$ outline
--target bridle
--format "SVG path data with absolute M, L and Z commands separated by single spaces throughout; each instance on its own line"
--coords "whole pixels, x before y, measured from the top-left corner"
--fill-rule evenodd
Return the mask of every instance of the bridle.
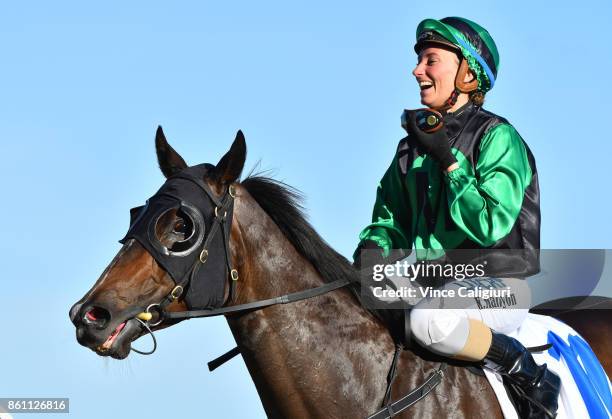
M 214 205 L 214 217 L 212 223 L 212 227 L 204 239 L 197 257 L 188 275 L 184 276 L 166 296 L 158 303 L 150 304 L 144 312 L 138 314 L 137 318 L 147 323 L 148 327 L 156 327 L 170 317 L 166 307 L 171 303 L 178 300 L 195 279 L 200 269 L 208 260 L 210 245 L 217 232 L 220 232 L 223 239 L 223 243 L 225 262 L 230 278 L 229 291 L 223 305 L 232 300 L 235 290 L 235 285 L 239 278 L 238 271 L 231 266 L 231 262 L 228 239 L 231 228 L 231 218 L 228 222 L 228 213 L 231 213 L 236 193 L 234 185 L 230 185 L 221 199 L 217 198 L 210 188 L 205 182 L 190 176 L 181 177 L 197 184 L 205 193 Z M 153 317 L 153 312 L 157 312 L 159 318 L 154 323 L 150 323 Z M 182 319 L 192 318 L 194 316 L 187 316 Z M 189 313 L 189 311 L 176 313 Z M 177 178 L 181 178 L 180 174 Z
M 136 316 L 152 335 L 151 328 L 170 320 L 182 320 L 194 318 L 210 317 L 248 312 L 279 304 L 286 304 L 318 296 L 349 285 L 351 282 L 347 279 L 339 279 L 312 289 L 288 294 L 273 298 L 236 305 L 227 305 L 233 298 L 239 277 L 237 269 L 232 268 L 229 247 L 229 233 L 232 221 L 228 214 L 232 213 L 236 190 L 235 185 L 229 185 L 221 198 L 217 197 L 203 180 L 187 175 L 181 176 L 180 174 L 172 177 L 176 179 L 184 179 L 194 183 L 200 188 L 214 205 L 214 215 L 210 230 L 202 242 L 201 248 L 188 274 L 178 281 L 171 291 L 160 302 L 151 304 Z M 218 232 L 223 238 L 223 253 L 229 277 L 229 291 L 221 307 L 208 309 L 179 311 L 169 311 L 165 308 L 173 302 L 179 300 L 185 291 L 196 279 L 198 273 L 202 266 L 207 263 L 211 243 Z

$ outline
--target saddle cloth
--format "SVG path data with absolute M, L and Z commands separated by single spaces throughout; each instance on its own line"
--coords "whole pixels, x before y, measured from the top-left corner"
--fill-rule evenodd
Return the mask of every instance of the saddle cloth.
M 517 339 L 526 347 L 540 346 L 545 343 L 545 339 L 554 346 L 548 350 L 533 354 L 534 358 L 539 365 L 546 363 L 549 369 L 560 376 L 562 385 L 560 395 L 557 419 L 612 418 L 612 386 L 603 368 L 587 344 L 574 329 L 554 318 L 530 313 L 519 329 L 509 335 Z M 486 376 L 498 398 L 505 418 L 510 419 L 518 418 L 516 411 L 507 394 L 499 375 L 484 368 Z

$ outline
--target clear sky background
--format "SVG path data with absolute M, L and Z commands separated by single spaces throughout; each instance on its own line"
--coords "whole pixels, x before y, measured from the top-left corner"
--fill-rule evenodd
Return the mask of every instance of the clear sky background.
M 304 192 L 310 220 L 326 241 L 349 258 L 361 229 L 369 220 L 377 183 L 384 172 L 402 135 L 399 118 L 403 109 L 420 107 L 417 85 L 410 73 L 416 61 L 413 48 L 416 25 L 425 17 L 465 16 L 488 28 L 500 49 L 501 63 L 497 81 L 485 107 L 511 120 L 536 155 L 542 191 L 542 248 L 611 248 L 609 162 L 612 157 L 609 108 L 612 91 L 612 51 L 609 33 L 612 12 L 609 1 L 553 2 L 435 1 L 336 2 L 312 1 L 158 2 L 4 2 L 0 10 L 1 239 L 0 244 L 0 397 L 70 397 L 72 418 L 222 417 L 265 417 L 259 399 L 242 360 L 238 358 L 211 374 L 204 363 L 234 346 L 224 319 L 190 320 L 158 334 L 159 352 L 147 358 L 133 354 L 125 361 L 105 360 L 77 344 L 67 309 L 88 290 L 118 250 L 129 220 L 128 209 L 144 202 L 164 180 L 156 165 L 153 140 L 156 126 L 162 124 L 169 140 L 189 163 L 217 162 L 240 128 L 245 132 L 248 147 L 247 170 L 256 164 Z M 144 348 L 151 344 L 145 339 L 135 345 Z

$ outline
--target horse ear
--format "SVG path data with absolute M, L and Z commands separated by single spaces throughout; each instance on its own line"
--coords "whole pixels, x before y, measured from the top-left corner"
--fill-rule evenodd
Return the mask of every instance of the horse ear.
M 168 178 L 188 167 L 188 166 L 183 159 L 168 143 L 164 134 L 161 126 L 158 126 L 155 141 L 157 155 L 159 167 L 166 178 Z
M 246 155 L 246 144 L 244 136 L 241 130 L 236 133 L 236 137 L 230 149 L 220 160 L 216 166 L 215 173 L 216 171 L 217 178 L 221 183 L 228 184 L 234 182 L 239 178 L 244 166 Z

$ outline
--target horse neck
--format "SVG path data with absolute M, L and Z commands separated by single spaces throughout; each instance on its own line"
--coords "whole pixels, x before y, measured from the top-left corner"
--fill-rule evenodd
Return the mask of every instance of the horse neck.
M 393 343 L 385 329 L 375 318 L 358 304 L 348 290 L 341 289 L 324 295 L 290 304 L 276 306 L 227 319 L 269 417 L 329 414 L 329 409 L 348 409 L 337 402 L 340 398 L 360 407 L 373 408 L 377 405 L 384 390 L 387 362 L 379 362 L 393 352 Z M 323 284 L 324 280 L 315 268 L 297 251 L 272 220 L 243 189 L 235 204 L 232 234 L 232 256 L 240 271 L 240 279 L 236 286 L 236 304 L 250 302 L 316 287 Z M 321 389 L 326 391 L 325 400 L 321 400 Z M 334 402 L 326 403 L 327 397 Z M 325 413 L 317 409 L 328 409 Z

